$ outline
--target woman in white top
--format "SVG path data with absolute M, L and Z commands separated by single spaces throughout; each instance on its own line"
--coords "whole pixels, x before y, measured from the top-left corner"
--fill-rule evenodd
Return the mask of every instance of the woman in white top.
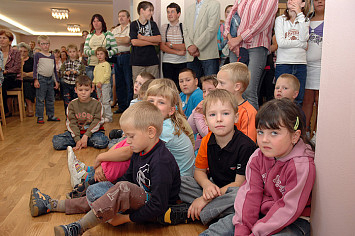
M 307 132 L 310 132 L 310 122 L 313 110 L 313 105 L 315 102 L 316 108 L 316 118 L 317 114 L 319 92 L 320 82 L 321 62 L 322 50 L 323 36 L 324 16 L 325 4 L 325 0 L 314 0 L 314 13 L 313 13 L 310 21 L 309 36 L 307 55 L 307 78 L 303 106 L 302 108 L 306 116 L 306 126 Z
M 278 45 L 275 75 L 276 79 L 282 74 L 286 73 L 295 75 L 300 82 L 300 89 L 298 97 L 296 98 L 296 102 L 300 104 L 302 103 L 304 94 L 307 72 L 307 62 L 306 57 L 307 43 L 309 36 L 309 21 L 307 21 L 305 15 L 309 8 L 308 2 L 304 0 L 288 0 L 287 4 L 287 8 L 282 16 L 277 17 L 275 23 L 275 32 L 276 40 Z

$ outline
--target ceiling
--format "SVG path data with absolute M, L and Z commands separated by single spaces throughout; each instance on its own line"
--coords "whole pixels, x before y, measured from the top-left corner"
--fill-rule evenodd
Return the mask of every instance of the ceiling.
M 47 32 L 68 34 L 66 27 L 67 24 L 78 24 L 81 26 L 81 30 L 89 30 L 89 27 L 91 16 L 97 13 L 102 15 L 104 18 L 108 28 L 113 27 L 113 5 L 112 0 L 60 0 L 56 1 L 46 0 L 0 0 L 0 28 L 4 26 L 12 31 L 28 35 L 35 34 L 42 34 L 38 32 L 45 32 L 49 35 L 51 35 Z M 61 20 L 54 19 L 51 15 L 50 8 L 65 8 L 69 9 L 69 19 Z M 5 17 L 6 17 L 30 29 L 25 31 L 4 21 Z

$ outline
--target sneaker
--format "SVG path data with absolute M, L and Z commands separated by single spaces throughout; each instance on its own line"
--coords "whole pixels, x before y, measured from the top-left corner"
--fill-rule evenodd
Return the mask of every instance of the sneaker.
M 40 124 L 44 124 L 44 119 L 42 117 L 38 117 L 37 119 L 37 123 Z
M 161 224 L 166 225 L 176 225 L 178 224 L 192 222 L 192 220 L 191 219 L 187 217 L 189 206 L 190 208 L 190 204 L 183 203 L 181 204 L 175 205 L 171 205 L 165 213 L 165 214 L 162 215 L 157 217 L 157 221 Z
M 112 123 L 112 119 L 106 118 L 104 118 L 104 123 Z
M 60 119 L 54 116 L 50 116 L 52 117 L 48 117 L 47 121 L 60 121 Z
M 118 139 L 122 137 L 123 133 L 124 132 L 120 129 L 114 129 L 110 131 L 109 136 L 110 139 Z
M 55 236 L 78 236 L 83 234 L 83 231 L 80 224 L 78 222 L 74 222 L 67 225 L 63 225 L 55 226 L 54 229 Z
M 75 155 L 71 146 L 69 146 L 67 147 L 68 159 L 68 168 L 70 175 L 71 179 L 71 183 L 72 187 L 73 187 L 81 183 L 81 178 L 87 173 L 86 171 L 86 167 L 84 163 L 77 159 Z
M 79 198 L 85 196 L 86 196 L 86 191 L 89 185 L 89 183 L 84 181 L 85 182 L 81 182 L 83 183 L 77 185 L 73 188 L 72 192 L 67 193 L 66 196 L 67 199 Z
M 41 193 L 39 189 L 35 188 L 34 187 L 31 191 L 29 206 L 30 207 L 31 215 L 34 217 L 49 213 L 51 211 L 52 207 L 50 203 L 51 197 L 45 194 Z

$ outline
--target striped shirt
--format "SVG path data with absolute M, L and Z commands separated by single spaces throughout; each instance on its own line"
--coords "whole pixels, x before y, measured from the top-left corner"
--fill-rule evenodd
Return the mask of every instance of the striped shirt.
M 237 11 L 241 19 L 241 23 L 236 34 L 241 36 L 243 40 L 240 45 L 242 47 L 249 49 L 249 48 L 262 47 L 269 49 L 271 44 L 272 32 L 273 25 L 278 7 L 278 0 L 242 0 L 240 1 L 236 1 L 232 8 L 232 9 L 226 20 L 225 26 L 224 37 L 227 37 L 230 31 L 230 22 L 233 15 L 234 15 Z
M 170 42 L 173 44 L 183 44 L 183 34 L 180 27 L 180 23 L 178 22 L 177 24 L 173 25 L 169 24 L 170 25 L 167 32 L 167 28 L 168 24 L 165 24 L 162 26 L 161 31 L 162 42 Z M 171 63 L 173 64 L 186 63 L 186 55 L 182 56 L 176 55 L 177 54 L 164 53 L 162 62 Z

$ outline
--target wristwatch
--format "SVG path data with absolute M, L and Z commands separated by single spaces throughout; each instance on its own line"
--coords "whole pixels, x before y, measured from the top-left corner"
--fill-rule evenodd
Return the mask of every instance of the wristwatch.
M 169 47 L 172 49 L 173 47 L 173 45 L 170 41 Z

